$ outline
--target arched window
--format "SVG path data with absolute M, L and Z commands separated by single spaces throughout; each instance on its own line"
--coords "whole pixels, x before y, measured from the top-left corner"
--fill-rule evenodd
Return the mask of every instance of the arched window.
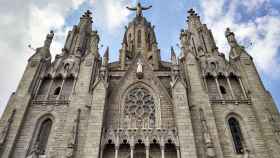
M 241 129 L 239 123 L 235 118 L 231 117 L 228 121 L 228 122 L 232 136 L 235 148 L 236 153 L 238 154 L 242 154 L 244 153 L 243 142 L 243 135 L 242 137 Z
M 43 121 L 40 127 L 40 129 L 37 136 L 35 143 L 35 147 L 39 155 L 45 155 L 45 153 L 47 146 L 48 140 L 52 125 L 52 121 L 51 119 L 47 119 Z
M 221 86 L 220 85 L 220 90 L 223 95 L 225 95 L 227 93 L 225 87 Z
M 54 92 L 54 95 L 59 95 L 61 90 L 61 87 L 57 87 Z
M 141 40 L 142 42 L 141 35 L 141 30 L 138 30 L 137 39 L 137 47 L 140 48 L 141 46 Z

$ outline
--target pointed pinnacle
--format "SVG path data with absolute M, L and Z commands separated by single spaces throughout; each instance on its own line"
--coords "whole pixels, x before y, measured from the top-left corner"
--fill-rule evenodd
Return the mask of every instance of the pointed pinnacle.
M 172 45 L 171 50 L 171 58 L 174 57 L 176 58 L 176 54 L 174 49 Z
M 107 47 L 105 52 L 103 56 L 105 58 L 109 58 L 109 47 Z

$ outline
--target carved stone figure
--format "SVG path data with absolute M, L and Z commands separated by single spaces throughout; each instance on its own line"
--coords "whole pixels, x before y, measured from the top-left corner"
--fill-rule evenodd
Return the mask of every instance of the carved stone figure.
M 16 110 L 13 110 L 12 113 L 9 118 L 2 130 L 0 134 L 1 134 L 0 137 L 0 147 L 4 144 L 10 128 L 13 121 L 13 120 Z
M 137 67 L 136 74 L 139 79 L 142 79 L 143 77 L 143 64 L 141 60 L 139 59 L 137 63 Z
M 133 8 L 127 7 L 127 9 L 132 11 L 136 11 L 136 14 L 138 17 L 143 16 L 142 12 L 143 10 L 147 10 L 153 7 L 151 6 L 147 7 L 143 7 L 140 2 L 138 2 L 136 7 Z
M 272 126 L 274 134 L 275 134 L 276 138 L 275 140 L 276 140 L 279 145 L 280 143 L 280 124 L 278 120 L 277 122 L 277 120 L 273 115 L 268 109 L 266 109 L 270 125 Z
M 205 117 L 204 113 L 202 109 L 199 110 L 200 114 L 200 117 L 202 126 L 202 130 L 204 139 L 204 141 L 206 148 L 207 157 L 210 158 L 214 158 L 216 154 L 215 155 L 215 151 L 213 143 L 211 138 L 210 131 L 209 131 L 207 123 Z
M 74 124 L 71 131 L 71 135 L 69 140 L 68 143 L 67 154 L 67 158 L 72 158 L 74 155 L 75 149 L 76 151 L 77 139 L 79 127 L 80 113 L 81 112 L 79 108 L 75 121 L 74 119 Z
M 45 44 L 44 42 L 44 47 L 49 48 L 50 48 L 50 46 L 52 42 L 54 35 L 54 33 L 51 29 L 50 33 L 46 36 Z
M 143 73 L 143 64 L 141 60 L 139 59 L 137 63 L 137 73 Z

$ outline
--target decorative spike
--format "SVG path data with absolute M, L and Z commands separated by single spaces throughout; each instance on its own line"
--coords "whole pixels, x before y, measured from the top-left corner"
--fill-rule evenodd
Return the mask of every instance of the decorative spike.
M 105 52 L 103 56 L 103 61 L 102 65 L 105 66 L 107 66 L 109 61 L 109 47 L 107 47 Z
M 173 47 L 171 47 L 171 59 L 172 65 L 177 65 L 177 59 L 176 54 Z

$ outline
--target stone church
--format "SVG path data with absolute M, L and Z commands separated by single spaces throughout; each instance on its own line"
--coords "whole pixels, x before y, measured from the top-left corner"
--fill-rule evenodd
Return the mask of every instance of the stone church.
M 153 6 L 145 7 L 138 3 L 136 7 L 126 7 L 137 14 L 134 19 L 125 27 L 125 31 L 119 52 L 119 59 L 115 62 L 109 62 L 109 48 L 103 53 L 99 53 L 99 36 L 97 31 L 93 30 L 91 11 L 86 11 L 79 21 L 68 34 L 65 45 L 60 54 L 56 55 L 53 61 L 50 52 L 50 48 L 54 34 L 53 30 L 48 34 L 44 43 L 29 59 L 25 71 L 17 89 L 11 96 L 0 122 L 0 158 L 6 158 L 279 158 L 280 152 L 280 115 L 270 94 L 265 88 L 259 76 L 252 58 L 238 42 L 230 29 L 225 30 L 225 36 L 230 46 L 229 58 L 219 51 L 216 45 L 211 31 L 206 24 L 202 23 L 197 13 L 192 9 L 188 11 L 187 26 L 180 31 L 180 55 L 177 57 L 173 47 L 170 52 L 170 61 L 161 61 L 161 52 L 158 45 L 154 27 L 142 14 Z

